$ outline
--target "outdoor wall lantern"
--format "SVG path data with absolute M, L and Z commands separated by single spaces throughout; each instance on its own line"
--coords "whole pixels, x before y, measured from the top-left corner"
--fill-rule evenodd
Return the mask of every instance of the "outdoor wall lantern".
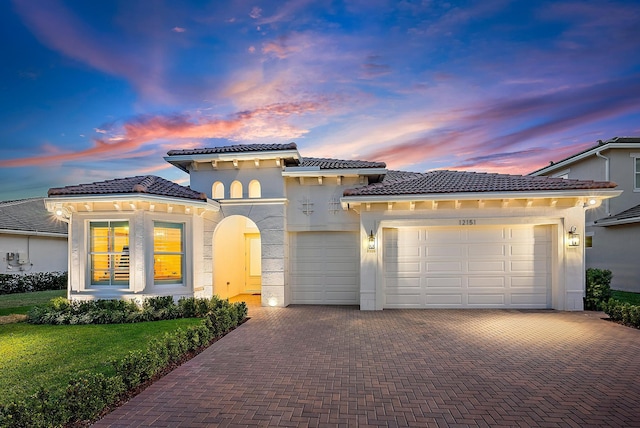
M 580 235 L 576 232 L 576 228 L 577 227 L 573 226 L 569 229 L 567 236 L 567 243 L 569 247 L 578 247 L 580 244 Z
M 368 237 L 368 244 L 367 248 L 368 252 L 375 252 L 376 248 L 376 238 L 372 230 L 371 231 Z

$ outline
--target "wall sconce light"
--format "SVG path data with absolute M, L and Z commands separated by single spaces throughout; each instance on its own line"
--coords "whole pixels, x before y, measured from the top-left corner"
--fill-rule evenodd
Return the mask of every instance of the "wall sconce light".
M 370 252 L 375 252 L 376 248 L 376 238 L 372 230 L 371 231 L 368 237 L 368 242 L 367 251 Z
M 570 247 L 578 247 L 580 244 L 580 235 L 576 232 L 576 228 L 577 227 L 573 226 L 569 229 L 567 236 L 567 245 Z
M 270 307 L 274 307 L 277 306 L 278 302 L 278 299 L 275 297 L 269 297 L 267 301 L 267 302 Z

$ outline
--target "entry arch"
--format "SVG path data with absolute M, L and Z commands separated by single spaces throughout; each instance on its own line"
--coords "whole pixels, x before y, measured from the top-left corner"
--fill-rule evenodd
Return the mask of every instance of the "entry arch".
M 219 223 L 214 231 L 212 244 L 213 248 L 213 294 L 221 298 L 228 298 L 244 294 L 260 295 L 262 288 L 262 243 L 260 230 L 254 221 L 242 215 L 232 215 L 225 218 Z

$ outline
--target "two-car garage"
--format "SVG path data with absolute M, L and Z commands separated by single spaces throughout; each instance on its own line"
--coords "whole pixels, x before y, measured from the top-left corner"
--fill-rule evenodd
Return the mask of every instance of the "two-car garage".
M 384 274 L 384 308 L 551 308 L 550 276 L 551 252 L 551 232 L 549 226 L 530 226 L 495 226 L 399 228 L 384 230 L 383 264 Z

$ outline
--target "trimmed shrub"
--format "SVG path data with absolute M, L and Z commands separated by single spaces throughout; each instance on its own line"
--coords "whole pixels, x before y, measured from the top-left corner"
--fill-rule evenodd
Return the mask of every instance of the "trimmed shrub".
M 70 380 L 64 393 L 54 395 L 44 389 L 24 400 L 0 405 L 0 427 L 55 427 L 88 422 L 94 420 L 106 409 L 125 397 L 127 392 L 154 378 L 165 369 L 181 361 L 189 353 L 196 352 L 236 326 L 246 318 L 247 308 L 245 303 L 230 303 L 226 300 L 216 299 L 195 299 L 193 302 L 175 306 L 196 308 L 210 308 L 200 324 L 184 329 L 178 329 L 150 342 L 146 349 L 130 351 L 124 358 L 110 362 L 117 374 L 109 377 L 99 373 L 80 372 Z M 89 305 L 89 312 L 116 308 L 129 307 L 128 304 L 96 301 Z M 76 303 L 67 304 L 63 301 L 57 301 L 54 305 L 61 309 L 59 316 L 63 317 L 73 311 Z M 159 311 L 171 309 L 165 300 L 155 300 L 149 307 L 155 307 Z
M 637 328 L 640 328 L 640 306 L 631 304 L 627 302 L 621 302 L 613 298 L 612 298 L 603 304 L 603 311 L 609 316 L 611 320 L 630 326 Z
M 68 277 L 66 272 L 38 272 L 40 273 L 17 274 L 0 274 L 0 295 L 5 294 L 9 294 L 30 292 L 52 290 L 62 290 L 67 288 Z
M 585 310 L 603 310 L 603 303 L 607 302 L 612 296 L 610 285 L 612 277 L 612 271 L 604 269 L 589 268 L 586 272 L 586 287 Z

